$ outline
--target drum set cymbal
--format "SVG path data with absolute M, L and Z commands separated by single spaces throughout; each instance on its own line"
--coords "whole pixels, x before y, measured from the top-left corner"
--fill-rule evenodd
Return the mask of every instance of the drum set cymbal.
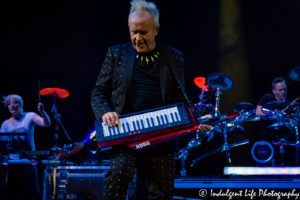
M 206 77 L 206 84 L 212 88 L 213 89 L 217 89 L 221 91 L 225 91 L 231 89 L 234 85 L 234 80 L 229 76 L 225 74 L 221 73 L 212 73 Z
M 300 65 L 298 66 L 297 66 L 293 68 L 288 72 L 288 76 L 291 80 L 296 81 L 300 81 Z
M 40 95 L 48 97 L 61 98 L 65 98 L 69 96 L 69 92 L 63 89 L 57 88 L 45 88 L 40 91 Z
M 270 102 L 266 104 L 262 107 L 262 112 L 266 114 L 269 114 L 269 111 L 273 111 L 280 110 L 280 111 L 284 109 L 285 109 L 286 105 L 283 103 L 276 101 L 272 101 L 274 102 Z
M 205 89 L 203 90 L 208 91 L 210 90 L 210 88 L 206 83 L 206 78 L 202 77 L 197 77 L 194 79 L 194 83 L 197 84 L 195 85 L 201 89 Z
M 243 103 L 239 103 L 234 106 L 233 111 L 236 112 L 240 112 L 238 113 L 243 112 L 247 112 L 255 109 L 255 106 L 253 104 L 245 102 L 241 102 Z

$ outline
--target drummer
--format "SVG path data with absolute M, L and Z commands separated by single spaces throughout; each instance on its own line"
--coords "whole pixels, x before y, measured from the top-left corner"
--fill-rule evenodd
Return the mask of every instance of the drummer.
M 276 101 L 284 104 L 283 108 L 284 107 L 288 106 L 291 102 L 290 101 L 286 99 L 287 92 L 286 81 L 282 78 L 275 78 L 272 82 L 272 93 L 274 94 L 267 94 L 263 95 L 258 104 L 256 108 L 256 115 L 265 115 L 261 110 L 264 105 L 268 103 Z M 270 139 L 267 134 L 268 132 L 267 130 L 268 126 L 272 124 L 278 122 L 275 120 L 267 120 L 269 121 L 262 120 L 260 126 L 260 130 L 258 138 L 259 141 L 264 140 L 266 141 Z
M 34 133 L 34 126 L 36 125 L 42 127 L 50 127 L 51 123 L 50 119 L 47 114 L 44 110 L 44 106 L 42 103 L 38 103 L 38 111 L 41 113 L 42 117 L 32 112 L 23 112 L 23 101 L 21 96 L 13 94 L 14 95 L 9 95 L 3 98 L 4 105 L 9 111 L 12 117 L 3 122 L 1 126 L 0 133 L 1 137 L 1 132 L 6 133 L 12 132 L 16 133 L 21 132 L 28 132 L 28 139 L 31 146 L 31 150 L 35 152 Z M 23 183 L 24 187 L 22 189 L 27 192 L 31 200 L 41 200 L 42 198 L 39 188 L 38 181 L 37 170 L 36 166 L 32 165 L 10 165 L 9 167 L 10 175 L 8 180 L 11 180 L 12 176 L 16 174 L 21 174 L 21 179 Z M 9 193 L 5 187 L 6 167 L 0 165 L 0 199 L 4 198 L 4 194 L 11 196 L 11 192 L 15 190 L 15 186 L 16 182 L 9 181 Z M 17 195 L 25 195 L 21 192 Z M 0 155 L 0 160 L 3 155 Z M 13 180 L 16 178 L 14 176 Z

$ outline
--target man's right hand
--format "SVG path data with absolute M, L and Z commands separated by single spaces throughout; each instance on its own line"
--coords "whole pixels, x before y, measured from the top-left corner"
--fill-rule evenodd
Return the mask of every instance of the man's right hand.
M 110 127 L 116 126 L 118 124 L 119 120 L 119 114 L 118 114 L 115 112 L 109 112 L 107 113 L 102 116 L 103 124 L 106 125 L 108 124 Z

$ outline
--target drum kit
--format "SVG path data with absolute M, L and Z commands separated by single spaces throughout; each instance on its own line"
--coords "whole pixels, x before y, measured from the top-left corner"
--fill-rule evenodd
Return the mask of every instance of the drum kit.
M 255 114 L 255 106 L 250 103 L 244 102 L 236 104 L 233 108 L 234 113 L 227 114 L 229 115 L 236 115 L 228 120 L 226 120 L 214 125 L 213 128 L 205 133 L 196 133 L 196 137 L 190 140 L 186 146 L 178 151 L 176 155 L 176 159 L 180 159 L 182 164 L 181 176 L 186 176 L 185 163 L 189 154 L 189 150 L 194 147 L 201 145 L 204 138 L 205 138 L 209 141 L 216 136 L 223 136 L 224 142 L 222 146 L 216 149 L 202 155 L 191 162 L 191 166 L 208 156 L 220 152 L 226 152 L 227 161 L 230 166 L 232 166 L 230 154 L 230 148 L 249 143 L 249 139 L 228 145 L 227 138 L 229 136 L 233 136 L 245 134 L 245 130 L 242 125 L 244 121 L 276 120 L 276 122 L 268 126 L 268 131 L 277 139 L 271 143 L 264 141 L 256 142 L 253 147 L 251 152 L 254 160 L 261 164 L 270 164 L 274 166 L 274 159 L 272 160 L 274 153 L 274 149 L 272 145 L 280 145 L 281 161 L 280 166 L 284 166 L 283 160 L 284 146 L 287 145 L 296 147 L 296 167 L 298 164 L 298 158 L 300 143 L 299 137 L 298 124 L 300 121 L 300 105 L 297 101 L 299 97 L 287 106 L 285 104 L 278 102 L 270 102 L 262 107 L 262 111 L 265 115 L 260 116 Z M 222 115 L 219 110 L 220 96 L 222 92 L 231 89 L 234 85 L 233 79 L 228 75 L 220 73 L 212 73 L 205 78 L 203 77 L 198 77 L 194 79 L 194 83 L 202 90 L 199 96 L 200 101 L 195 105 L 202 114 L 203 115 L 210 114 L 214 117 Z M 298 66 L 289 71 L 288 75 L 291 80 L 300 81 L 300 66 Z M 210 103 L 213 100 L 206 97 L 212 97 L 214 92 L 215 98 L 215 104 Z M 294 141 L 287 141 L 292 137 Z M 210 102 L 207 104 L 208 98 Z

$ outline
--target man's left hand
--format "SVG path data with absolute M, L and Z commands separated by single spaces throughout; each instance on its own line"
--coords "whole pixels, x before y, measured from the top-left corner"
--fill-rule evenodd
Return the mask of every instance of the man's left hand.
M 198 127 L 196 132 L 202 132 L 202 133 L 207 131 L 213 128 L 212 127 L 212 126 L 207 125 L 203 124 L 205 125 L 200 124 Z M 212 115 L 208 114 L 210 115 L 205 115 L 200 118 L 204 119 L 207 118 L 212 119 Z

